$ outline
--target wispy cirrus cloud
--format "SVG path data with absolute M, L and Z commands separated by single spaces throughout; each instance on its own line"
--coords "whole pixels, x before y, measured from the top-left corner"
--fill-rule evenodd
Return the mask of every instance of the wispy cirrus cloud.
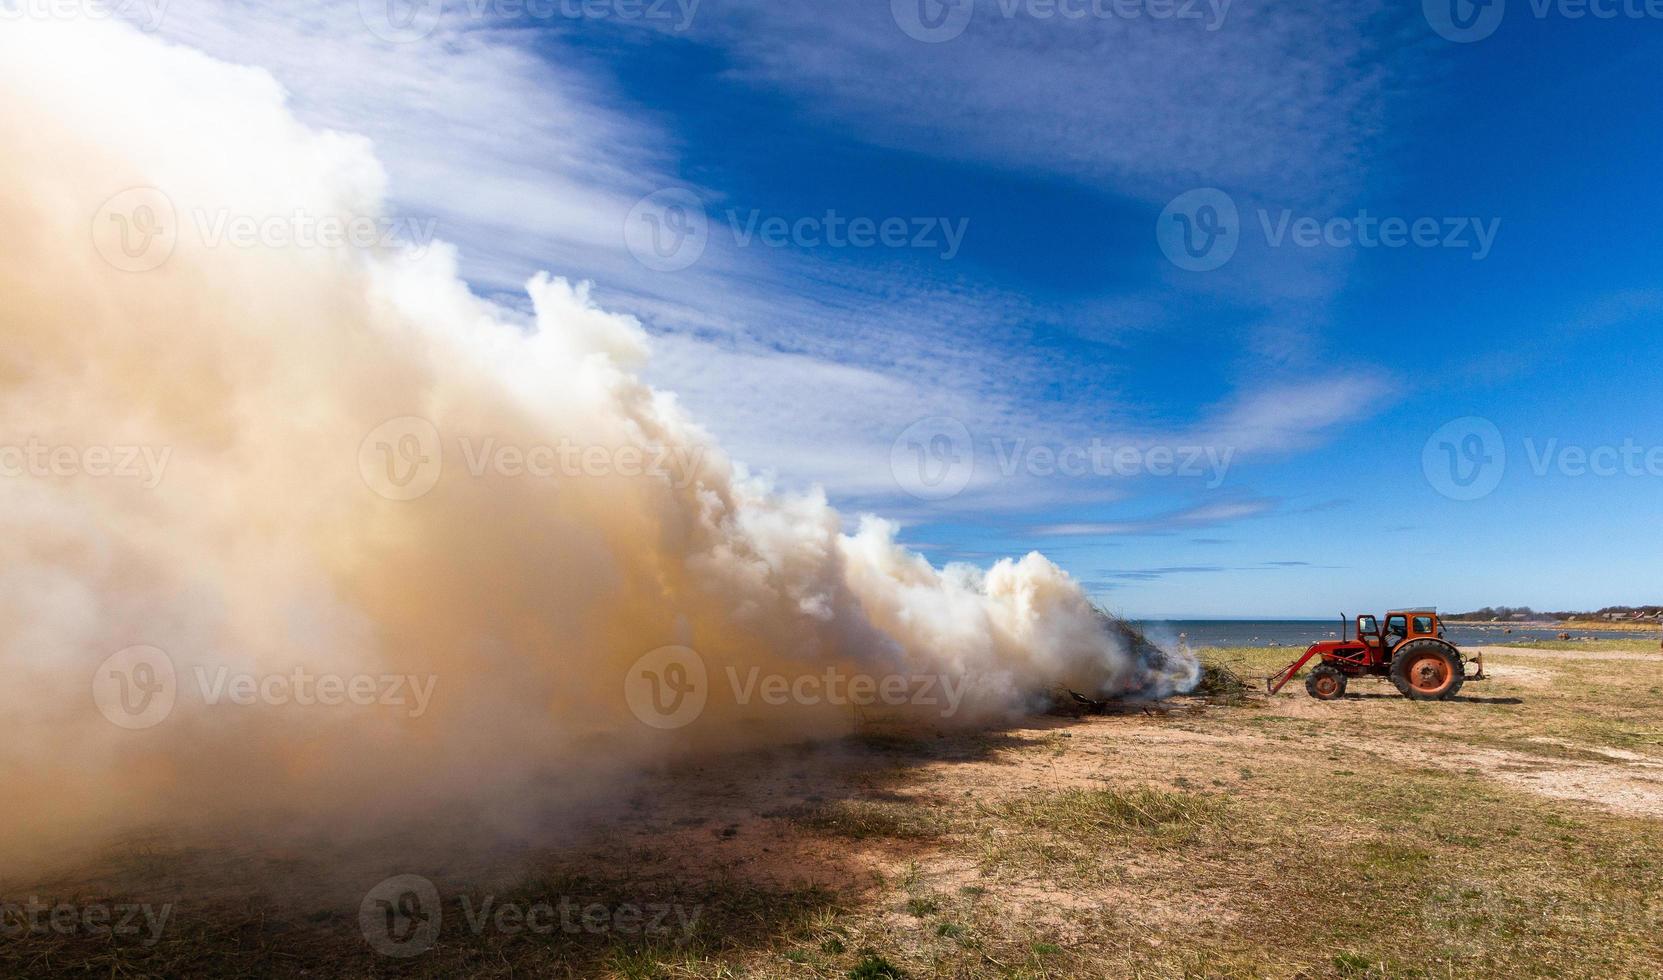
M 943 43 L 924 43 L 905 32 L 903 4 L 740 0 L 708 15 L 700 26 L 735 54 L 735 76 L 790 92 L 808 109 L 851 123 L 873 142 L 1079 179 L 1156 200 L 1198 180 L 1250 189 L 1326 188 L 1355 181 L 1365 145 L 1380 128 L 1380 96 L 1391 79 L 1363 56 L 1376 45 L 1369 28 L 1391 9 L 1380 1 L 1298 3 L 1251 0 L 1191 5 L 1206 17 L 1157 19 L 1137 4 L 1077 5 L 1092 16 L 1065 16 L 1060 6 L 1013 0 L 967 0 L 973 9 L 961 34 Z M 1142 16 L 1117 16 L 1130 6 Z
M 1301 561 L 1270 561 L 1255 564 L 1233 565 L 1199 564 L 1097 571 L 1096 578 L 1081 583 L 1090 591 L 1106 591 L 1121 587 L 1125 582 L 1149 582 L 1175 576 L 1204 574 L 1239 573 L 1282 571 L 1300 568 L 1337 568 L 1342 566 L 1317 566 Z
M 1271 499 L 1210 502 L 1145 518 L 1119 521 L 1064 523 L 1037 527 L 1033 533 L 1046 536 L 1113 536 L 1166 534 L 1186 529 L 1212 526 L 1262 516 L 1277 509 L 1278 501 Z
M 302 118 L 372 139 L 399 208 L 438 219 L 439 237 L 459 244 L 463 273 L 477 290 L 516 303 L 524 280 L 541 269 L 595 281 L 598 301 L 639 315 L 659 339 L 649 378 L 678 395 L 740 457 L 791 486 L 823 485 L 836 499 L 919 519 L 981 510 L 1043 513 L 1061 502 L 1106 504 L 1129 495 L 1126 485 L 1002 475 L 989 447 L 996 441 L 1068 447 L 1099 439 L 1135 445 L 1192 442 L 1227 448 L 1240 461 L 1314 446 L 1370 402 L 1348 381 L 1318 379 L 1294 389 L 1253 386 L 1170 418 L 1140 409 L 1099 366 L 1059 357 L 1034 340 L 1041 325 L 1113 321 L 1115 331 L 1184 331 L 1156 288 L 1081 303 L 1036 299 L 997 278 L 963 276 L 956 266 L 858 263 L 832 251 L 742 249 L 718 233 L 696 266 L 670 274 L 645 269 L 625 245 L 624 224 L 640 197 L 665 186 L 689 186 L 711 206 L 714 223 L 735 190 L 685 178 L 682 154 L 688 142 L 713 136 L 677 130 L 675 118 L 641 113 L 607 77 L 604 56 L 579 56 L 581 42 L 629 24 L 550 24 L 472 16 L 453 3 L 429 35 L 394 45 L 367 30 L 354 3 L 235 1 L 172 7 L 163 34 L 229 60 L 265 68 L 290 90 Z M 671 43 L 723 52 L 731 84 L 783 94 L 859 140 L 1088 183 L 1109 195 L 1148 195 L 1164 181 L 1208 173 L 1251 184 L 1282 164 L 1244 157 L 1239 146 L 1283 142 L 1281 153 L 1327 165 L 1368 134 L 1369 79 L 1343 80 L 1336 67 L 1356 55 L 1358 11 L 1337 5 L 1318 16 L 1239 2 L 1217 33 L 1144 23 L 1064 23 L 998 16 L 984 3 L 967 34 L 950 45 L 922 45 L 901 32 L 887 4 L 708 4 Z M 978 441 L 978 473 L 961 498 L 923 508 L 898 490 L 889 458 L 897 434 L 924 415 L 962 420 Z M 1082 99 L 1068 92 L 1144 92 L 1139 98 Z M 1207 99 L 1187 94 L 1207 83 L 1229 84 Z M 1303 68 L 1281 56 L 1300 46 Z M 1296 73 L 1322 84 L 1288 84 Z M 1213 65 L 1203 79 L 1190 66 Z

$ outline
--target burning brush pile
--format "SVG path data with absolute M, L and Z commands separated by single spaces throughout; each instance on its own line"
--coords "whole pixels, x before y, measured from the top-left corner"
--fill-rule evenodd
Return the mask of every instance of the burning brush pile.
M 1165 683 L 1137 685 L 1121 692 L 1107 693 L 1094 697 L 1064 686 L 1054 687 L 1049 713 L 1070 717 L 1107 713 L 1118 708 L 1136 707 L 1175 694 L 1223 695 L 1231 679 L 1245 691 L 1245 685 L 1231 672 L 1219 665 L 1200 663 L 1186 647 L 1168 649 L 1157 644 L 1134 624 L 1094 607 L 1102 631 L 1142 667 L 1147 676 L 1171 679 Z

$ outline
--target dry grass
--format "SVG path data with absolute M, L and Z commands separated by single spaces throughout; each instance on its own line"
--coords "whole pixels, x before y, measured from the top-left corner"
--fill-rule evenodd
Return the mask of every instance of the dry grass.
M 844 800 L 806 808 L 793 818 L 804 827 L 827 834 L 853 839 L 882 838 L 902 840 L 925 840 L 942 835 L 945 822 L 940 815 L 920 803 L 864 800 Z
M 1183 839 L 1215 820 L 1223 811 L 1222 799 L 1146 786 L 1129 789 L 1073 789 L 1014 799 L 1004 806 L 1001 816 L 1017 826 L 1031 831 L 1061 835 L 1090 842 L 1104 838 L 1122 839 L 1139 836 Z
M 1601 796 L 1602 780 L 1643 781 L 1663 763 L 1656 663 L 1575 659 L 1575 652 L 1495 652 L 1496 681 L 1468 686 L 1461 701 L 1409 703 L 1384 683 L 1359 682 L 1343 702 L 1246 693 L 1294 654 L 1287 650 L 1228 650 L 1208 654 L 1242 679 L 1240 697 L 1196 711 L 1037 721 L 997 735 L 852 740 L 837 751 L 837 768 L 792 757 L 816 795 L 757 818 L 730 837 L 720 816 L 661 849 L 717 855 L 701 866 L 663 864 L 631 843 L 595 853 L 561 852 L 566 871 L 529 873 L 505 895 L 524 902 L 564 894 L 609 904 L 658 899 L 700 908 L 698 928 L 670 937 L 472 935 L 448 907 L 441 943 L 410 962 L 376 958 L 357 935 L 356 910 L 180 902 L 176 928 L 157 946 L 30 937 L 0 941 L 0 976 L 528 976 L 841 978 L 1290 977 L 1651 977 L 1663 972 L 1663 842 L 1657 816 L 1642 815 Z M 789 880 L 809 855 L 845 868 L 836 883 Z M 665 818 L 688 806 L 673 785 L 650 794 Z M 1543 791 L 1556 772 L 1587 774 L 1562 797 Z M 769 861 L 788 872 L 772 882 L 751 872 Z M 732 813 L 756 809 L 741 797 Z

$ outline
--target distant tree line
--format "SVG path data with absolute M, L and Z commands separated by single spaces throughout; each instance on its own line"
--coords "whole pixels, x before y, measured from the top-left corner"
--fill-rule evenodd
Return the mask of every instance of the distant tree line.
M 1446 619 L 1473 621 L 1513 621 L 1593 619 L 1610 619 L 1663 618 L 1663 605 L 1647 605 L 1643 606 L 1608 606 L 1593 612 L 1577 611 L 1538 612 L 1529 607 L 1493 607 L 1487 606 L 1475 611 L 1448 615 Z

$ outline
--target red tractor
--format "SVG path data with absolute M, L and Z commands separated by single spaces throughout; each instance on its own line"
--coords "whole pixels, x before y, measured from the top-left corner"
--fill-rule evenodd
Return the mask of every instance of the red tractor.
M 1356 618 L 1357 639 L 1349 639 L 1350 622 L 1341 616 L 1344 639 L 1313 644 L 1300 658 L 1267 680 L 1267 691 L 1274 695 L 1293 678 L 1306 663 L 1319 655 L 1322 662 L 1307 675 L 1306 688 L 1311 696 L 1325 701 L 1343 697 L 1350 679 L 1362 676 L 1388 676 L 1402 694 L 1414 700 L 1447 700 L 1455 696 L 1467 680 L 1484 681 L 1482 653 L 1476 657 L 1477 672 L 1469 676 L 1461 651 L 1447 639 L 1435 608 L 1388 612 L 1383 632 L 1376 617 L 1367 614 Z

